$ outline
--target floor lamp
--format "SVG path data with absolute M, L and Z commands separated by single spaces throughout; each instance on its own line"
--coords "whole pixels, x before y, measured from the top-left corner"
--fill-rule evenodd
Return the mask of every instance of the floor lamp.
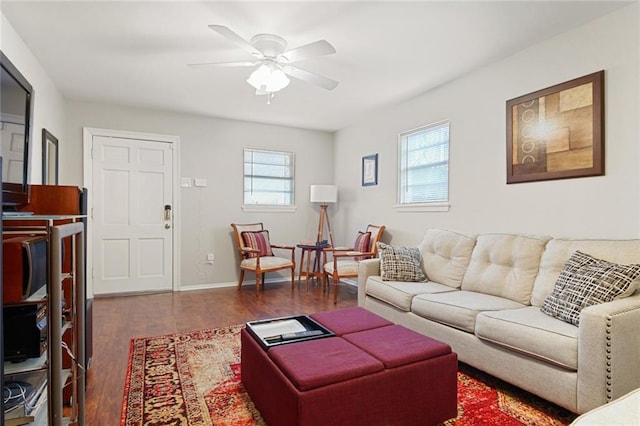
M 320 215 L 317 238 L 317 242 L 323 241 L 324 227 L 325 220 L 327 225 L 329 236 L 329 242 L 332 247 L 334 246 L 332 231 L 327 210 L 328 204 L 337 202 L 337 186 L 333 185 L 310 185 L 310 202 L 315 203 L 320 203 Z

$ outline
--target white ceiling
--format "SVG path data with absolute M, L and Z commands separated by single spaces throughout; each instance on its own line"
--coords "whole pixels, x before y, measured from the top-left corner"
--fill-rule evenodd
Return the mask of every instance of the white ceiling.
M 349 1 L 329 2 L 309 1 L 285 2 L 121 1 L 50 1 L 40 2 L 1 0 L 0 8 L 66 98 L 101 102 L 331 131 L 340 129 L 354 122 L 366 111 L 404 100 L 515 52 L 624 6 L 630 2 L 602 1 L 566 2 L 562 1 L 380 2 Z M 207 28 L 209 24 L 226 25 L 247 40 L 257 33 L 274 33 L 286 39 L 290 49 L 324 38 L 336 48 L 338 53 L 297 63 L 299 67 L 340 81 L 336 90 L 328 91 L 294 80 L 267 105 L 264 96 L 256 96 L 246 80 L 252 68 L 187 68 L 188 63 L 247 60 L 251 58 L 241 48 Z

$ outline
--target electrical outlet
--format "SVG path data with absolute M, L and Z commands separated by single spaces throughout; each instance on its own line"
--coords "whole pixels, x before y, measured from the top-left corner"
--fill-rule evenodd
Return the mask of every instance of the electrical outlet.
M 214 254 L 212 253 L 208 253 L 207 256 L 207 260 L 210 261 L 214 261 Z

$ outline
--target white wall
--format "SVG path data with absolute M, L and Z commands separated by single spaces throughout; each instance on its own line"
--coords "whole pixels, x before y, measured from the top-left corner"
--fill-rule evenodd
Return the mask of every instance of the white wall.
M 0 49 L 31 84 L 34 90 L 34 104 L 31 134 L 29 170 L 30 172 L 29 183 L 41 184 L 42 180 L 42 129 L 45 128 L 63 143 L 65 139 L 65 100 L 52 81 L 4 15 L 0 13 Z M 66 184 L 62 179 L 59 184 Z
M 418 243 L 428 227 L 444 227 L 473 233 L 495 231 L 550 234 L 556 236 L 633 238 L 640 236 L 639 216 L 640 194 L 638 170 L 639 158 L 638 94 L 640 69 L 638 65 L 638 5 L 634 4 L 581 27 L 546 41 L 403 103 L 377 111 L 337 133 L 335 139 L 335 181 L 341 191 L 338 216 L 343 238 L 347 238 L 369 223 L 388 225 L 384 240 L 409 245 Z M 605 69 L 605 130 L 606 176 L 506 185 L 506 101 L 513 98 L 597 71 Z M 391 206 L 396 203 L 397 168 L 397 133 L 444 119 L 450 120 L 450 212 L 397 212 Z M 360 157 L 379 152 L 379 186 L 360 187 Z
M 177 135 L 181 137 L 181 176 L 207 178 L 209 187 L 181 189 L 182 265 L 182 287 L 234 282 L 237 274 L 229 224 L 233 222 L 265 221 L 275 242 L 292 243 L 314 236 L 319 212 L 307 203 L 309 184 L 335 182 L 340 186 L 339 205 L 329 207 L 336 243 L 347 244 L 368 222 L 388 225 L 385 240 L 400 244 L 416 244 L 427 227 L 438 226 L 473 232 L 497 231 L 542 233 L 555 235 L 626 238 L 639 236 L 640 199 L 639 152 L 639 67 L 638 8 L 637 3 L 586 25 L 539 44 L 408 101 L 374 112 L 333 136 L 327 133 L 243 122 L 65 100 L 5 17 L 1 16 L 0 47 L 36 88 L 33 156 L 31 163 L 31 183 L 40 183 L 41 129 L 45 127 L 60 139 L 60 184 L 82 185 L 82 127 L 93 127 Z M 606 176 L 506 185 L 505 100 L 605 68 L 606 72 Z M 442 119 L 451 119 L 451 210 L 446 213 L 398 213 L 391 207 L 396 201 L 397 133 Z M 296 153 L 296 213 L 244 213 L 241 209 L 241 151 L 244 146 L 289 150 Z M 380 153 L 379 186 L 360 187 L 362 155 Z M 206 252 L 215 252 L 216 260 L 212 268 L 204 264 Z
M 68 121 L 65 154 L 69 166 L 61 172 L 65 179 L 75 185 L 82 185 L 82 127 L 90 127 L 174 135 L 180 136 L 180 176 L 204 178 L 209 182 L 207 187 L 180 188 L 180 217 L 175 217 L 181 228 L 181 288 L 204 286 L 213 283 L 236 283 L 238 272 L 230 224 L 234 222 L 239 223 L 264 222 L 274 243 L 294 245 L 307 237 L 313 238 L 318 221 L 318 210 L 309 204 L 309 185 L 315 183 L 332 183 L 333 169 L 333 137 L 330 133 L 223 119 L 200 117 L 173 113 L 74 101 L 68 101 L 67 106 Z M 294 213 L 246 213 L 242 211 L 242 185 L 243 161 L 242 150 L 245 146 L 294 152 L 296 180 L 295 196 L 297 209 Z M 206 255 L 210 252 L 215 254 L 214 266 L 206 264 Z M 246 276 L 245 281 L 252 281 L 254 276 Z M 275 278 L 272 273 L 267 278 Z

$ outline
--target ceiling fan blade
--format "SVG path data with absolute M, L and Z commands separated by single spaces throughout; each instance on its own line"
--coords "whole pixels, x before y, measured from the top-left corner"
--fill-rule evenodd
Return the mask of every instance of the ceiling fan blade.
M 208 27 L 219 34 L 231 41 L 237 44 L 249 53 L 258 57 L 262 56 L 262 53 L 256 49 L 253 45 L 246 40 L 241 37 L 236 33 L 227 27 L 219 25 L 209 25 Z
M 287 51 L 279 56 L 285 58 L 289 62 L 297 62 L 308 58 L 332 54 L 336 53 L 335 48 L 325 40 L 321 40 Z
M 283 65 L 282 68 L 286 74 L 298 79 L 317 86 L 329 90 L 333 90 L 338 86 L 339 82 L 299 68 L 287 65 Z
M 239 61 L 237 62 L 217 62 L 203 63 L 187 64 L 188 67 L 196 68 L 207 67 L 249 67 L 257 65 L 261 62 L 257 61 Z

